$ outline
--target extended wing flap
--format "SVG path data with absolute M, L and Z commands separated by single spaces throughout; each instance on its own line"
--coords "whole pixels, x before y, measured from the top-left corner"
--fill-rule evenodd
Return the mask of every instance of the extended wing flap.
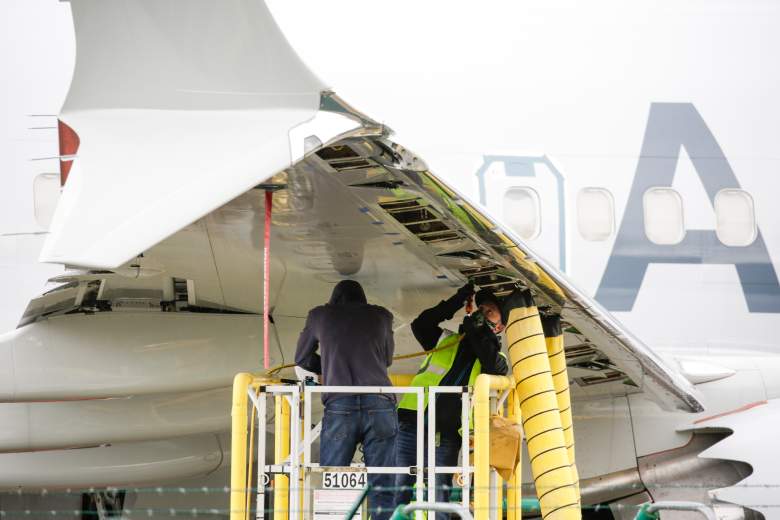
M 75 0 L 71 1 L 78 53 L 72 84 L 59 118 L 77 133 L 80 144 L 41 256 L 42 261 L 112 269 L 291 164 L 289 130 L 314 117 L 319 107 L 323 85 L 298 58 L 281 33 L 262 0 L 191 0 Z

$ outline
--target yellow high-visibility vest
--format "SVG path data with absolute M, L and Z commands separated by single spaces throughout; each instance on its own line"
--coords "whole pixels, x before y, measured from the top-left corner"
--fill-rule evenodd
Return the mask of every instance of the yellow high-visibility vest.
M 454 333 L 443 338 L 425 358 L 420 368 L 409 386 L 425 387 L 437 386 L 452 367 L 462 338 L 460 334 Z M 417 398 L 415 394 L 405 394 L 398 404 L 399 409 L 417 410 Z M 468 385 L 473 386 L 477 377 L 481 372 L 481 362 L 477 359 L 472 367 L 469 378 Z M 428 391 L 424 395 L 424 408 L 428 403 Z

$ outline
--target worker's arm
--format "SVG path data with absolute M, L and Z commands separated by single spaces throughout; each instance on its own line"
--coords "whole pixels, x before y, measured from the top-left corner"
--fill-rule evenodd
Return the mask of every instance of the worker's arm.
M 434 348 L 438 342 L 443 332 L 439 325 L 442 322 L 452 318 L 457 311 L 463 307 L 465 303 L 474 293 L 474 288 L 473 284 L 469 283 L 464 286 L 453 296 L 447 300 L 443 300 L 437 305 L 424 311 L 412 322 L 411 327 L 414 336 L 425 350 L 430 350 Z
M 301 333 L 298 341 L 295 356 L 295 364 L 313 373 L 318 374 L 322 373 L 320 356 L 316 352 L 319 346 L 319 342 L 314 329 L 314 323 L 317 318 L 313 316 L 313 312 L 309 312 L 304 328 Z
M 494 358 L 494 363 L 492 367 L 490 372 L 483 370 L 484 373 L 488 373 L 494 375 L 507 375 L 509 370 L 506 356 L 499 351 L 496 354 Z
M 470 318 L 464 319 L 464 328 L 465 336 L 462 344 L 466 345 L 480 361 L 482 373 L 494 375 L 506 375 L 508 371 L 508 365 L 505 358 L 500 352 L 500 344 L 497 336 L 484 324 L 478 327 L 475 326 L 474 321 Z
M 393 361 L 394 351 L 394 340 L 393 323 L 393 319 L 392 314 L 388 313 L 387 326 L 385 336 L 385 346 L 386 364 L 388 367 L 392 365 Z

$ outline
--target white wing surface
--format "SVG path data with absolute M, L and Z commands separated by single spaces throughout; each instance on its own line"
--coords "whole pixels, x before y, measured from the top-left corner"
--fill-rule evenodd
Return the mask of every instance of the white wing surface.
M 698 455 L 703 458 L 734 460 L 745 462 L 751 465 L 753 471 L 749 476 L 732 486 L 712 491 L 713 497 L 723 501 L 738 504 L 760 512 L 768 519 L 777 518 L 780 499 L 776 484 L 780 479 L 780 471 L 778 464 L 780 453 L 775 439 L 778 433 L 778 417 L 780 413 L 780 400 L 773 399 L 768 401 L 755 403 L 740 410 L 700 422 L 696 426 L 700 428 L 717 428 L 731 430 L 731 435 Z
M 77 133 L 80 144 L 41 257 L 42 261 L 113 268 L 291 164 L 289 133 L 293 128 L 313 118 L 319 108 L 322 83 L 306 68 L 284 38 L 262 0 L 73 0 L 71 4 L 76 35 L 77 59 L 72 83 L 60 119 Z

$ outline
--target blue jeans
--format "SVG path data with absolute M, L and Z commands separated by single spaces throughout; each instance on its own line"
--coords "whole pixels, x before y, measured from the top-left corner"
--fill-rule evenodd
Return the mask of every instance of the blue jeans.
M 416 424 L 403 421 L 399 425 L 399 431 L 396 443 L 396 466 L 416 466 L 417 431 Z M 437 466 L 458 466 L 458 456 L 462 442 L 460 436 L 453 434 L 448 435 L 440 435 L 435 449 Z M 396 487 L 395 504 L 405 504 L 414 501 L 413 487 L 416 480 L 415 475 L 401 474 L 396 477 Z M 436 502 L 448 502 L 452 480 L 452 474 L 436 474 Z M 436 520 L 446 520 L 450 515 L 442 513 L 436 513 Z M 423 465 L 428 465 L 427 454 Z M 424 442 L 427 447 L 427 430 Z
M 398 427 L 395 402 L 386 396 L 370 394 L 344 396 L 329 400 L 325 407 L 320 447 L 320 466 L 347 466 L 352 462 L 358 443 L 362 443 L 363 449 L 364 461 L 367 466 L 390 467 L 395 463 L 395 445 Z M 368 505 L 372 520 L 387 520 L 393 511 L 394 505 L 394 494 L 393 490 L 394 478 L 393 474 L 369 474 L 368 482 L 372 489 L 368 496 Z

